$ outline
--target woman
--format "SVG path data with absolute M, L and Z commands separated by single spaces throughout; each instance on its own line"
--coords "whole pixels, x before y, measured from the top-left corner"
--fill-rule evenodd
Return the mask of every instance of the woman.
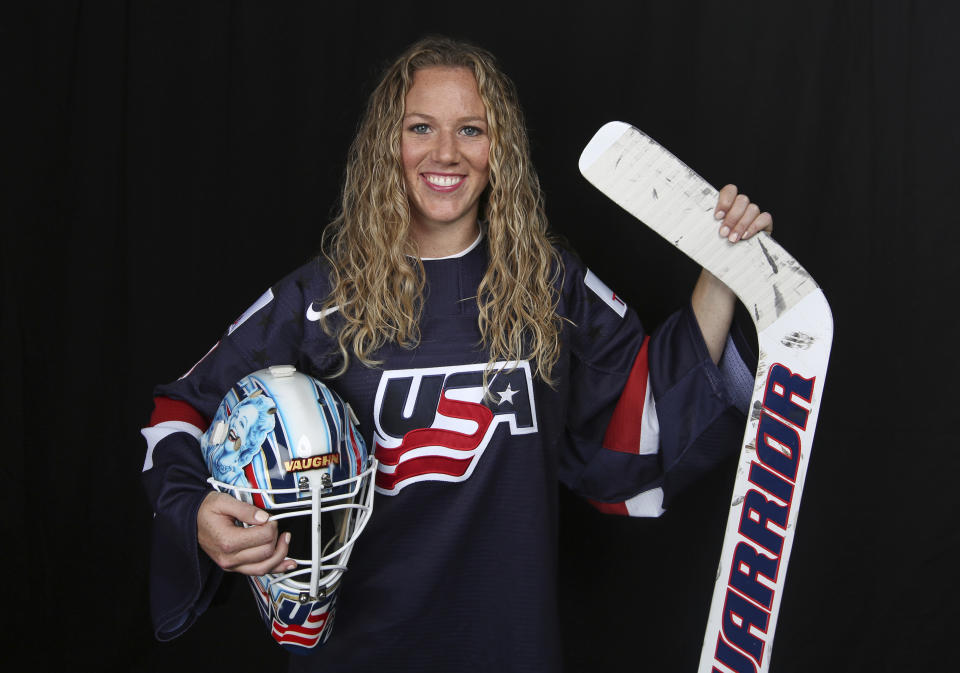
M 362 431 L 379 459 L 376 512 L 350 560 L 332 638 L 307 657 L 291 659 L 291 670 L 358 671 L 387 666 L 389 671 L 556 670 L 560 668 L 556 615 L 557 479 L 605 511 L 658 516 L 677 492 L 735 448 L 743 421 L 732 400 L 750 397 L 736 382 L 753 378 L 728 337 L 734 305 L 733 293 L 705 271 L 696 284 L 690 306 L 675 314 L 650 338 L 631 311 L 573 256 L 551 244 L 516 94 L 488 52 L 460 43 L 434 38 L 413 45 L 388 69 L 370 100 L 348 160 L 340 215 L 324 233 L 324 260 L 311 262 L 276 284 L 186 376 L 159 389 L 145 477 L 157 514 L 154 533 L 164 551 L 154 565 L 155 620 L 159 637 L 175 637 L 207 606 L 221 569 L 256 576 L 293 567 L 287 556 L 289 541 L 258 509 L 207 489 L 194 438 L 176 423 L 204 428 L 227 387 L 250 371 L 288 362 L 325 381 L 357 410 Z M 734 242 L 771 226 L 771 219 L 728 184 L 716 205 L 719 233 Z

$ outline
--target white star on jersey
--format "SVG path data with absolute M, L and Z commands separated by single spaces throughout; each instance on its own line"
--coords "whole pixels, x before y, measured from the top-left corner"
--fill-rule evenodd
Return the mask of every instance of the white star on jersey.
M 506 401 L 512 404 L 513 403 L 512 399 L 515 394 L 520 391 L 513 390 L 509 383 L 507 388 L 502 391 L 497 393 L 500 397 L 498 405 Z

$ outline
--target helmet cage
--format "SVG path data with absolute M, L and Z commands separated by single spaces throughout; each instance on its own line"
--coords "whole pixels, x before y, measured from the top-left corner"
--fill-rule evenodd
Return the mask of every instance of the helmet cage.
M 369 455 L 366 469 L 358 475 L 335 482 L 323 478 L 329 474 L 320 470 L 311 470 L 312 474 L 301 473 L 298 488 L 273 489 L 244 487 L 219 481 L 212 477 L 207 480 L 216 490 L 233 495 L 237 499 L 254 504 L 254 494 L 265 496 L 297 495 L 300 500 L 284 502 L 273 497 L 271 511 L 286 510 L 270 515 L 270 522 L 299 517 L 310 517 L 312 559 L 292 558 L 298 567 L 288 573 L 268 575 L 268 586 L 274 585 L 297 596 L 300 603 L 319 600 L 337 586 L 347 566 L 353 545 L 368 523 L 372 509 L 374 491 L 372 478 L 377 468 L 376 459 Z M 329 514 L 335 530 L 325 531 L 323 514 Z

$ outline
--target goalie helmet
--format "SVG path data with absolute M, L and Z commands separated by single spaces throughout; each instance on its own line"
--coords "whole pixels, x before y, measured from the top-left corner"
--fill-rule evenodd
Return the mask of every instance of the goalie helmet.
M 219 406 L 208 430 L 201 437 L 201 449 L 211 476 L 209 481 L 214 488 L 265 510 L 282 532 L 292 532 L 289 556 L 298 566 L 292 571 L 249 578 L 260 611 L 273 638 L 287 650 L 303 653 L 326 640 L 331 630 L 338 587 L 355 542 L 369 520 L 373 502 L 372 476 L 376 469 L 376 460 L 368 454 L 351 408 L 322 383 L 288 366 L 275 366 L 249 374 L 230 389 Z

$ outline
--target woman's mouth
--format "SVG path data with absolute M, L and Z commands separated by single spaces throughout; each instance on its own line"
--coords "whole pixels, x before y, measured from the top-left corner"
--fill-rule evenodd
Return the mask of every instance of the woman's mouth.
M 457 189 L 464 180 L 466 176 L 462 175 L 439 174 L 433 173 L 422 173 L 421 176 L 428 187 L 435 191 L 444 192 L 449 192 Z

